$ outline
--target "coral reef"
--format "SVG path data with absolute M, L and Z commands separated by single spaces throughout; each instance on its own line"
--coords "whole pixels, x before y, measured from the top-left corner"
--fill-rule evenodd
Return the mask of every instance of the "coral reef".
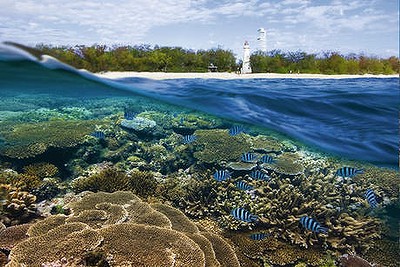
M 206 163 L 215 163 L 219 164 L 222 161 L 238 161 L 243 153 L 248 152 L 251 148 L 251 144 L 247 140 L 244 135 L 230 136 L 227 130 L 198 130 L 194 133 L 197 137 L 197 140 L 195 141 L 196 147 L 198 147 L 194 153 L 194 157 L 199 160 Z
M 28 229 L 31 225 L 29 224 L 20 224 L 22 225 L 17 225 L 8 227 L 1 231 L 0 232 L 0 250 L 9 252 L 14 246 L 23 240 L 27 239 L 28 237 L 27 233 Z
M 20 159 L 32 157 L 41 154 L 51 147 L 60 148 L 73 147 L 84 142 L 85 138 L 84 137 L 94 130 L 95 126 L 100 122 L 92 121 L 61 121 L 56 120 L 52 121 L 48 121 L 35 123 L 28 123 L 16 125 L 9 131 L 1 131 L 0 133 L 4 137 L 6 144 L 0 152 L 1 154 L 11 158 L 16 158 Z
M 372 267 L 375 265 L 373 265 L 367 261 L 356 255 L 346 254 L 343 255 L 339 257 L 340 265 L 344 267 Z
M 80 200 L 67 204 L 73 211 L 70 216 L 58 215 L 51 216 L 32 225 L 28 230 L 29 238 L 20 242 L 11 249 L 9 267 L 14 266 L 81 266 L 89 261 L 98 263 L 102 262 L 103 266 L 206 266 L 225 266 L 240 266 L 232 246 L 218 235 L 206 232 L 200 232 L 193 222 L 189 220 L 179 211 L 169 206 L 158 203 L 142 205 L 135 205 L 143 202 L 132 193 L 119 191 L 114 193 L 87 193 Z M 162 227 L 143 224 L 144 220 L 139 224 L 130 219 L 151 215 L 153 211 L 175 221 Z M 108 221 L 103 218 L 110 218 L 110 214 L 119 214 L 122 209 L 128 214 L 119 220 Z
M 362 254 L 362 257 L 375 265 L 378 265 L 388 267 L 394 267 L 399 266 L 400 260 L 400 256 L 399 245 L 398 241 L 384 240 L 375 240 L 372 246 L 367 252 Z
M 98 192 L 96 191 L 113 192 L 123 190 L 130 190 L 134 192 L 138 195 L 142 197 L 147 197 L 154 194 L 157 184 L 155 179 L 152 173 L 148 172 L 134 171 L 127 174 L 114 168 L 106 168 L 97 173 L 91 175 L 87 177 L 80 177 L 72 181 L 72 188 L 77 192 L 85 191 L 89 191 Z

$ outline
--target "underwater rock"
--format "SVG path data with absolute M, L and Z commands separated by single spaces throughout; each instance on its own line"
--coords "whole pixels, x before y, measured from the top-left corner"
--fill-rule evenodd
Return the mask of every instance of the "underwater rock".
M 120 125 L 125 128 L 136 131 L 141 132 L 151 132 L 156 126 L 157 125 L 155 121 L 148 119 L 140 117 L 137 117 L 132 120 L 127 120 L 125 119 L 121 121 Z
M 374 265 L 365 260 L 358 256 L 357 255 L 343 254 L 343 255 L 339 257 L 339 259 L 341 266 L 346 267 L 373 267 Z

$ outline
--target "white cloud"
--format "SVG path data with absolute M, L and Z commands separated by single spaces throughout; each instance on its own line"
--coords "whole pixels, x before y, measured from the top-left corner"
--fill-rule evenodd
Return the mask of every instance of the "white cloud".
M 223 25 L 227 29 L 224 34 L 241 35 L 231 27 L 232 21 L 237 20 L 243 21 L 244 25 L 249 21 L 253 23 L 251 27 L 258 21 L 259 27 L 267 28 L 267 38 L 270 46 L 279 46 L 283 49 L 310 49 L 327 44 L 333 43 L 332 39 L 344 33 L 357 35 L 369 33 L 378 34 L 383 31 L 393 33 L 397 31 L 398 13 L 394 10 L 383 10 L 382 5 L 386 0 L 363 1 L 359 0 L 327 0 L 321 1 L 299 0 L 268 1 L 254 0 L 223 0 L 219 1 L 203 0 L 93 0 L 0 0 L 0 40 L 10 40 L 30 44 L 35 44 L 40 42 L 55 44 L 91 44 L 95 43 L 120 44 L 128 43 L 133 44 L 146 43 L 146 37 L 151 35 L 153 29 L 162 25 L 165 29 L 171 29 L 171 34 L 180 34 L 173 27 L 189 23 L 195 26 L 200 24 L 209 27 L 211 33 L 214 24 Z M 207 36 L 199 36 L 199 46 L 202 41 L 205 47 L 216 40 Z M 250 34 L 243 33 L 243 38 Z M 228 43 L 220 43 L 228 47 Z

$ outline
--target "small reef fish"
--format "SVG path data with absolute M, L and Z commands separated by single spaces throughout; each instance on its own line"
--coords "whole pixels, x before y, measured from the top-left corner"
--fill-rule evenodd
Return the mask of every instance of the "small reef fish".
M 99 139 L 105 139 L 105 133 L 101 131 L 96 131 L 92 133 L 91 132 L 91 136 L 92 136 Z
M 338 176 L 347 177 L 353 177 L 357 174 L 361 174 L 364 173 L 363 169 L 358 169 L 351 167 L 342 167 L 336 171 L 336 175 Z
M 230 178 L 231 177 L 231 173 L 227 170 L 217 170 L 214 174 L 213 176 L 216 181 L 221 182 L 219 181 L 224 181 Z
M 268 181 L 270 178 L 270 176 L 269 176 L 265 173 L 259 170 L 253 170 L 252 172 L 251 170 L 250 177 L 256 180 L 261 180 Z
M 253 187 L 244 181 L 240 180 L 240 181 L 235 182 L 236 187 L 241 190 L 247 191 L 248 190 L 252 190 L 253 188 Z
M 183 137 L 183 141 L 186 145 L 187 144 L 194 142 L 197 138 L 197 136 L 193 135 L 186 135 L 184 136 Z
M 242 162 L 251 163 L 255 161 L 257 157 L 253 154 L 249 152 L 247 153 L 245 153 L 241 155 L 241 160 Z
M 317 233 L 325 233 L 325 235 L 328 231 L 328 228 L 324 227 L 323 227 L 314 219 L 307 216 L 304 216 L 300 218 L 300 222 L 304 228 L 305 227 L 307 229 Z
M 269 234 L 263 233 L 256 233 L 249 235 L 249 238 L 253 240 L 262 240 L 269 236 Z
M 229 135 L 234 136 L 239 135 L 237 134 L 243 133 L 245 132 L 245 128 L 243 126 L 239 125 L 235 125 L 229 129 Z
M 263 155 L 260 160 L 262 163 L 273 163 L 274 161 L 274 160 L 271 156 L 267 155 Z
M 372 208 L 376 208 L 378 204 L 377 199 L 376 201 L 376 196 L 373 190 L 371 189 L 367 189 L 365 195 L 367 201 Z
M 129 120 L 133 120 L 135 117 L 135 113 L 133 111 L 129 110 L 125 110 L 124 113 L 124 119 Z
M 248 211 L 243 208 L 234 208 L 231 212 L 231 214 L 235 219 L 246 222 L 253 222 L 257 220 L 258 220 L 258 216 L 252 214 Z

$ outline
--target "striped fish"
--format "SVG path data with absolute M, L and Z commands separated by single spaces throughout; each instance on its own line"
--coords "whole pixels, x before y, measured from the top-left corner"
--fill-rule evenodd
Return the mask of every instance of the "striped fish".
M 255 157 L 257 156 L 249 152 L 247 153 L 243 153 L 241 156 L 241 160 L 242 162 L 251 163 L 255 161 L 257 157 Z
M 197 136 L 193 135 L 185 135 L 184 137 L 183 135 L 183 140 L 184 144 L 188 144 L 194 142 L 197 138 Z
M 239 125 L 235 125 L 229 129 L 229 135 L 234 136 L 239 135 L 237 134 L 243 133 L 245 132 L 245 128 L 243 126 Z
M 240 181 L 235 182 L 236 187 L 241 190 L 247 191 L 248 190 L 252 190 L 253 188 L 253 187 L 244 181 L 240 180 Z
M 99 139 L 105 139 L 105 133 L 101 131 L 93 131 L 95 132 L 91 133 L 91 137 L 92 136 Z
M 253 170 L 252 172 L 251 170 L 250 177 L 256 180 L 261 180 L 268 181 L 270 179 L 270 175 L 269 177 L 265 172 L 258 170 Z
M 236 208 L 231 211 L 231 214 L 235 219 L 246 222 L 253 222 L 257 220 L 258 220 L 258 216 L 252 214 L 248 211 L 243 208 Z
M 317 233 L 325 233 L 325 235 L 328 231 L 328 228 L 324 227 L 323 227 L 314 219 L 307 216 L 304 216 L 300 218 L 300 222 L 304 228 L 305 227 L 307 229 Z
M 260 160 L 262 163 L 273 163 L 274 161 L 274 160 L 271 156 L 267 155 L 263 155 Z
M 376 208 L 378 204 L 374 191 L 371 189 L 367 189 L 365 195 L 367 201 L 372 208 Z
M 254 233 L 250 235 L 249 234 L 249 238 L 253 240 L 262 240 L 269 236 L 269 234 L 263 233 Z
M 133 120 L 135 117 L 135 113 L 132 111 L 127 109 L 125 110 L 124 111 L 124 119 L 129 120 Z
M 342 167 L 336 171 L 336 175 L 338 176 L 347 177 L 353 177 L 357 174 L 361 174 L 363 173 L 363 169 L 358 169 L 351 167 Z
M 230 178 L 231 177 L 231 173 L 227 170 L 217 170 L 214 174 L 213 176 L 216 181 L 221 182 L 219 181 L 224 181 Z

